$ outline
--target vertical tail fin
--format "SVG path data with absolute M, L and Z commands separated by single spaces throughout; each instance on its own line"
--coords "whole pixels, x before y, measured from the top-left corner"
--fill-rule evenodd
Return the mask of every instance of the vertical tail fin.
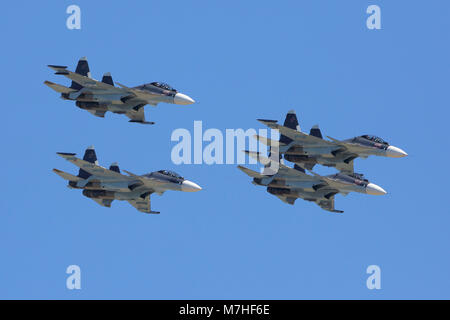
M 91 78 L 91 76 L 88 63 L 86 57 L 82 57 L 78 62 L 75 73 Z M 73 81 L 70 88 L 77 90 L 79 90 L 83 87 L 81 85 Z
M 95 150 L 93 146 L 91 146 L 86 149 L 83 159 L 84 160 L 94 164 L 98 165 L 97 157 L 96 154 Z M 83 179 L 87 179 L 91 174 L 84 170 L 80 168 L 79 170 L 78 177 L 82 178 Z
M 301 131 L 300 128 L 296 114 L 294 110 L 292 110 L 287 113 L 284 123 L 284 126 L 289 128 L 295 130 Z M 284 135 L 280 135 L 279 143 L 289 144 L 293 140 L 288 137 Z
M 320 128 L 319 129 L 318 125 L 314 125 L 311 129 L 310 131 L 310 135 L 313 136 L 323 139 L 323 138 Z
M 108 72 L 103 75 L 102 82 L 110 85 L 114 86 L 114 84 L 111 74 Z
M 109 168 L 109 170 L 114 171 L 118 173 L 120 173 L 120 169 L 117 163 L 118 162 L 115 162 L 111 164 Z

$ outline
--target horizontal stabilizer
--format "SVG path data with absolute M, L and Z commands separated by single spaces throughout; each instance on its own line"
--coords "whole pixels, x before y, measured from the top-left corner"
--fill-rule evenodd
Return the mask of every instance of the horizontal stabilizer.
M 52 65 L 48 65 L 48 67 L 56 71 L 60 71 L 63 70 L 67 68 L 67 66 Z
M 44 81 L 45 86 L 46 85 L 57 92 L 62 93 L 68 93 L 75 92 L 76 90 L 57 84 L 54 83 L 49 81 Z
M 70 181 L 75 181 L 75 182 L 83 180 L 81 178 L 68 173 L 62 171 L 57 169 L 53 169 L 53 173 L 54 172 L 64 179 Z
M 277 123 L 277 120 L 260 119 L 259 119 L 256 120 L 264 124 L 271 123 Z
M 70 73 L 66 70 L 67 66 L 50 65 L 48 65 L 48 67 L 54 70 L 56 75 L 67 75 Z
M 245 173 L 249 176 L 253 178 L 262 178 L 266 177 L 257 172 L 240 165 L 237 165 L 238 169 L 239 169 Z
M 256 139 L 263 144 L 267 146 L 271 146 L 274 147 L 281 145 L 285 145 L 284 144 L 279 142 L 280 141 L 273 140 L 269 138 L 260 136 L 258 135 L 254 135 L 255 140 Z
M 269 164 L 271 160 L 268 158 L 262 155 L 261 153 L 252 151 L 245 150 L 242 152 L 244 152 L 250 157 L 255 159 L 259 162 L 264 165 L 267 164 Z

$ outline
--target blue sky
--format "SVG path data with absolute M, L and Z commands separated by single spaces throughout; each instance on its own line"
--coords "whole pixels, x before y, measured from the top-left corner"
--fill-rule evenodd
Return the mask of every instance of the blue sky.
M 3 143 L 0 228 L 0 298 L 53 299 L 330 299 L 450 298 L 450 278 L 448 186 L 448 77 L 450 69 L 448 1 L 202 1 L 138 1 L 129 3 L 105 1 L 49 1 L 44 4 L 6 2 L 0 23 L 3 43 L 1 70 Z M 256 118 L 282 119 L 289 109 L 295 109 L 305 131 L 318 122 L 325 134 L 342 139 L 366 133 L 376 134 L 409 153 L 406 159 L 372 158 L 356 161 L 355 168 L 389 192 L 381 197 L 356 194 L 336 197 L 336 208 L 346 210 L 342 215 L 328 213 L 311 203 L 298 200 L 295 206 L 288 206 L 256 186 L 234 165 L 175 165 L 170 161 L 171 133 L 175 128 L 193 129 L 193 120 L 202 120 L 204 128 L 262 128 Z M 105 119 L 97 118 L 59 98 L 57 94 L 42 84 L 44 79 L 68 85 L 68 80 L 53 75 L 47 64 L 67 65 L 73 70 L 79 57 L 87 56 L 95 79 L 109 70 L 115 80 L 130 86 L 153 81 L 165 81 L 198 101 L 192 107 L 161 104 L 156 108 L 146 107 L 147 119 L 157 123 L 153 126 L 130 124 L 123 116 L 108 114 Z M 204 188 L 198 193 L 167 192 L 163 197 L 153 196 L 152 206 L 162 215 L 143 215 L 125 202 L 115 201 L 110 209 L 99 206 L 76 191 L 65 188 L 65 182 L 51 172 L 52 167 L 75 173 L 75 167 L 56 156 L 55 151 L 83 153 L 85 147 L 94 144 L 101 164 L 106 166 L 117 160 L 121 167 L 140 174 L 164 168 L 175 170 Z M 73 263 L 82 269 L 82 290 L 66 290 L 66 268 Z M 381 6 L 382 30 L 366 29 L 366 9 L 371 3 Z M 81 30 L 66 29 L 66 7 L 71 4 L 79 4 L 82 14 Z M 366 267 L 373 264 L 381 266 L 381 290 L 366 289 Z

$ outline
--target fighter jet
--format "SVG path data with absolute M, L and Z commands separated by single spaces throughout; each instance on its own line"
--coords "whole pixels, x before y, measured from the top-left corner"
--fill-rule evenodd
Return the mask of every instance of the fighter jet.
M 103 117 L 107 111 L 119 114 L 124 114 L 133 122 L 145 124 L 155 124 L 145 120 L 144 107 L 147 104 L 154 106 L 161 102 L 182 105 L 189 105 L 195 102 L 192 98 L 178 91 L 167 84 L 160 82 L 153 82 L 130 88 L 117 82 L 120 87 L 116 87 L 110 73 L 105 73 L 101 81 L 94 80 L 91 76 L 87 60 L 84 56 L 79 61 L 75 72 L 68 71 L 66 66 L 49 65 L 50 68 L 54 70 L 56 75 L 62 75 L 72 80 L 71 86 L 67 87 L 48 81 L 43 83 L 57 92 L 61 93 L 61 99 L 76 101 L 76 106 L 89 112 L 98 117 Z
M 68 188 L 83 189 L 82 194 L 87 197 L 92 199 L 100 205 L 106 207 L 110 207 L 113 200 L 126 200 L 139 211 L 151 214 L 158 214 L 159 212 L 151 210 L 151 202 L 150 197 L 152 193 L 162 195 L 165 191 L 169 190 L 189 192 L 195 192 L 201 190 L 200 186 L 193 182 L 185 179 L 174 171 L 162 170 L 142 175 L 137 175 L 125 170 L 128 175 L 122 174 L 117 163 L 113 163 L 108 169 L 103 167 L 98 164 L 96 153 L 93 147 L 89 147 L 85 152 L 83 160 L 77 158 L 75 153 L 65 153 L 59 152 L 58 155 L 80 168 L 77 176 L 55 169 L 53 171 L 68 182 Z
M 277 171 L 267 172 L 262 174 L 239 165 L 238 168 L 249 176 L 253 178 L 252 184 L 267 187 L 267 192 L 276 196 L 285 203 L 293 205 L 298 198 L 314 202 L 323 209 L 331 212 L 342 213 L 343 211 L 335 209 L 334 199 L 335 195 L 339 193 L 345 195 L 351 192 L 363 193 L 373 195 L 382 195 L 387 194 L 385 190 L 379 186 L 366 180 L 362 174 L 353 173 L 349 174 L 339 173 L 326 176 L 321 176 L 315 173 L 311 172 L 313 175 L 306 174 L 304 168 L 294 164 L 294 168 L 289 167 L 280 162 L 277 165 Z M 244 151 L 250 156 L 256 159 L 267 166 L 271 160 L 256 152 Z
M 273 129 L 279 130 L 280 134 L 280 138 L 278 142 L 261 136 L 254 136 L 262 143 L 271 146 L 277 146 L 279 153 L 284 155 L 285 160 L 296 163 L 309 170 L 313 168 L 315 164 L 319 164 L 330 167 L 334 167 L 342 172 L 350 173 L 354 172 L 354 167 L 353 160 L 359 157 L 366 158 L 371 155 L 398 158 L 407 156 L 407 153 L 399 148 L 391 145 L 387 142 L 380 138 L 372 135 L 363 135 L 345 140 L 340 140 L 327 136 L 331 141 L 323 139 L 322 133 L 317 125 L 313 126 L 309 134 L 301 132 L 295 111 L 291 110 L 287 115 L 283 126 L 279 125 L 276 120 L 271 120 L 257 119 L 262 123 Z

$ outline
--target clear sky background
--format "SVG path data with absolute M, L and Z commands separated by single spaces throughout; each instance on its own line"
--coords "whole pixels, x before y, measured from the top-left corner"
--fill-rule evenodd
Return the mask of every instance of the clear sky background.
M 262 299 L 347 298 L 368 299 L 450 298 L 449 171 L 448 119 L 450 2 L 446 1 L 140 1 L 130 2 L 88 1 L 4 2 L 0 26 L 2 34 L 2 126 L 0 245 L 0 298 L 79 299 Z M 334 215 L 300 199 L 291 207 L 255 185 L 233 165 L 174 165 L 170 159 L 172 131 L 177 128 L 193 129 L 193 120 L 203 120 L 203 128 L 263 128 L 256 118 L 283 119 L 289 109 L 295 109 L 305 131 L 318 122 L 324 134 L 343 139 L 362 134 L 376 134 L 410 154 L 403 159 L 374 158 L 356 160 L 354 168 L 388 191 L 386 197 L 357 194 L 336 197 L 336 208 L 346 212 Z M 192 106 L 161 104 L 156 108 L 146 106 L 146 119 L 157 122 L 155 126 L 132 124 L 123 116 L 108 113 L 105 119 L 97 118 L 66 101 L 42 83 L 46 80 L 69 85 L 69 80 L 53 75 L 47 64 L 68 65 L 72 71 L 81 56 L 87 56 L 94 79 L 109 71 L 115 80 L 130 86 L 155 81 L 164 81 L 198 101 Z M 152 196 L 152 205 L 161 215 L 143 215 L 126 202 L 114 201 L 111 209 L 100 207 L 51 172 L 52 167 L 76 174 L 76 167 L 55 155 L 57 151 L 82 153 L 91 144 L 95 145 L 100 164 L 107 166 L 117 160 L 122 168 L 141 174 L 160 169 L 173 169 L 204 188 L 198 193 L 167 192 L 164 196 Z M 66 267 L 74 263 L 82 267 L 82 290 L 66 290 Z M 381 6 L 382 30 L 366 29 L 366 9 L 371 3 Z M 81 30 L 66 29 L 66 7 L 71 4 L 80 5 L 82 14 Z M 366 289 L 366 268 L 373 264 L 381 266 L 381 290 Z M 316 169 L 322 173 L 334 170 Z

